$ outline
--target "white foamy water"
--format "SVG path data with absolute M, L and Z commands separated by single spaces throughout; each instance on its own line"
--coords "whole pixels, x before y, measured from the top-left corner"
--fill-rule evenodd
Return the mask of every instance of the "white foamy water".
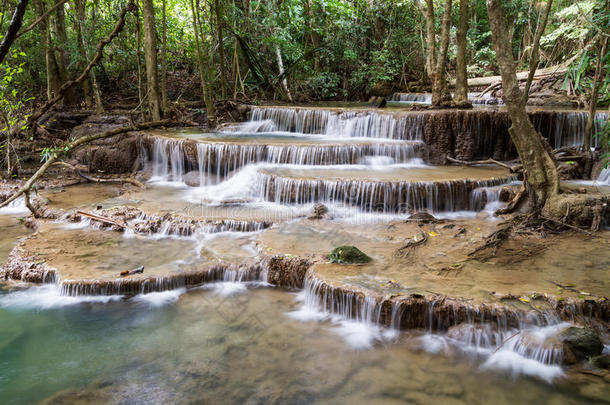
M 130 300 L 134 302 L 149 307 L 154 308 L 158 308 L 167 305 L 172 304 L 177 302 L 180 296 L 186 292 L 186 287 L 177 289 L 159 292 L 154 292 L 143 294 L 138 295 Z
M 20 197 L 15 200 L 7 205 L 6 207 L 0 208 L 0 215 L 11 215 L 28 213 L 29 211 L 26 206 L 24 197 Z
M 62 295 L 59 287 L 53 283 L 46 285 L 36 286 L 21 290 L 15 291 L 0 295 L 0 307 L 7 308 L 14 308 L 35 309 L 42 310 L 65 307 L 87 303 L 100 303 L 102 304 L 123 299 L 123 296 L 118 295 L 106 296 L 70 296 Z
M 547 365 L 533 359 L 527 358 L 515 352 L 502 349 L 493 354 L 482 364 L 481 368 L 486 369 L 492 369 L 505 371 L 511 373 L 514 377 L 521 374 L 540 378 L 548 382 L 552 382 L 556 378 L 561 377 L 564 373 L 561 367 L 557 365 Z

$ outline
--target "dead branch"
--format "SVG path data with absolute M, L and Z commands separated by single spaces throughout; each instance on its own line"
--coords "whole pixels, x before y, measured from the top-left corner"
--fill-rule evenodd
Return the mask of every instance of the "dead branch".
M 95 214 L 85 212 L 81 211 L 77 211 L 77 214 L 91 219 L 100 222 L 105 223 L 119 227 L 120 229 L 124 229 L 127 228 L 127 224 L 114 220 L 114 219 Z
M 65 153 L 69 153 L 77 147 L 90 142 L 124 133 L 129 132 L 158 127 L 166 126 L 170 124 L 171 120 L 162 120 L 132 125 L 127 127 L 116 128 L 111 130 L 83 137 L 68 143 L 65 147 L 58 148 L 40 168 L 35 174 L 30 177 L 22 187 L 9 198 L 0 204 L 0 208 L 4 207 L 31 189 L 34 184 L 46 171 L 53 164 Z

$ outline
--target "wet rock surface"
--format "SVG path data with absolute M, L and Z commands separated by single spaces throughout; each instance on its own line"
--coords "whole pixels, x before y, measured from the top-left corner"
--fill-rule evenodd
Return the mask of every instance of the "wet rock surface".
M 340 246 L 333 249 L 328 256 L 329 260 L 333 263 L 344 264 L 363 264 L 371 262 L 373 258 L 371 258 L 355 246 Z
M 571 327 L 560 333 L 559 340 L 564 344 L 565 350 L 565 359 L 569 364 L 595 357 L 601 355 L 602 351 L 604 347 L 597 332 L 589 328 L 583 328 Z

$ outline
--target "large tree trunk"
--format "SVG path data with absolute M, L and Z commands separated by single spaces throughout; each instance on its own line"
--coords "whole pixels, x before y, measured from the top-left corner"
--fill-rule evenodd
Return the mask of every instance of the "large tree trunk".
M 432 93 L 432 106 L 439 106 L 451 104 L 451 96 L 448 89 L 448 84 L 446 78 L 447 56 L 448 50 L 450 29 L 451 25 L 451 18 L 452 0 L 445 0 L 445 6 L 442 23 L 441 32 L 441 36 L 439 48 L 439 53 L 437 58 Z
M 559 193 L 559 180 L 555 164 L 544 144 L 542 137 L 538 134 L 530 121 L 526 111 L 522 92 L 520 90 L 516 74 L 516 67 L 513 57 L 511 43 L 504 12 L 500 0 L 486 0 L 492 35 L 492 39 L 501 73 L 504 101 L 507 107 L 512 124 L 509 130 L 512 140 L 515 145 L 524 168 L 529 206 L 530 210 L 536 211 L 542 208 L 548 199 Z
M 456 59 L 457 67 L 456 82 L 454 100 L 454 104 L 458 107 L 472 107 L 471 103 L 468 100 L 467 66 L 467 56 L 466 58 L 467 44 L 468 18 L 469 14 L 469 5 L 468 0 L 460 0 L 460 12 L 457 35 L 457 55 Z
M 142 0 L 143 10 L 143 16 L 145 36 L 145 54 L 146 66 L 147 84 L 148 102 L 152 121 L 160 120 L 161 115 L 158 76 L 157 59 L 156 38 L 156 34 L 154 14 L 154 9 L 152 0 Z

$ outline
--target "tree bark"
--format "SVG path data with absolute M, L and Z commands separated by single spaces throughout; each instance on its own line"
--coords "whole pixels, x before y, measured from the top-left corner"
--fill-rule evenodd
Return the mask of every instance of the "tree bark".
M 472 107 L 471 103 L 468 100 L 467 64 L 467 56 L 466 58 L 467 44 L 468 21 L 469 13 L 469 4 L 468 0 L 460 0 L 460 11 L 457 35 L 457 54 L 456 61 L 457 65 L 455 94 L 454 97 L 454 104 L 458 107 Z
M 432 106 L 439 106 L 446 105 L 451 103 L 451 96 L 448 89 L 448 84 L 446 78 L 447 56 L 448 50 L 450 29 L 451 25 L 451 18 L 452 0 L 445 0 L 445 6 L 442 23 L 440 44 L 439 47 L 439 53 L 436 62 L 432 94 Z
M 486 0 L 492 35 L 492 39 L 502 78 L 503 96 L 511 121 L 509 132 L 512 140 L 516 147 L 525 171 L 525 180 L 530 210 L 537 211 L 542 208 L 548 199 L 559 192 L 559 179 L 554 161 L 545 147 L 542 138 L 536 131 L 529 119 L 518 83 L 512 49 L 504 12 L 500 0 Z
M 161 116 L 158 75 L 157 60 L 156 34 L 153 1 L 151 0 L 142 0 L 144 28 L 145 34 L 145 53 L 146 67 L 148 102 L 150 114 L 153 121 L 158 121 Z
M 531 54 L 530 66 L 528 76 L 525 86 L 523 97 L 524 97 L 524 102 L 526 105 L 529 97 L 529 91 L 536 71 L 538 67 L 539 61 L 539 47 L 541 38 L 546 28 L 548 18 L 552 4 L 552 0 L 547 0 L 546 6 L 542 20 L 538 26 L 536 32 L 532 49 Z

